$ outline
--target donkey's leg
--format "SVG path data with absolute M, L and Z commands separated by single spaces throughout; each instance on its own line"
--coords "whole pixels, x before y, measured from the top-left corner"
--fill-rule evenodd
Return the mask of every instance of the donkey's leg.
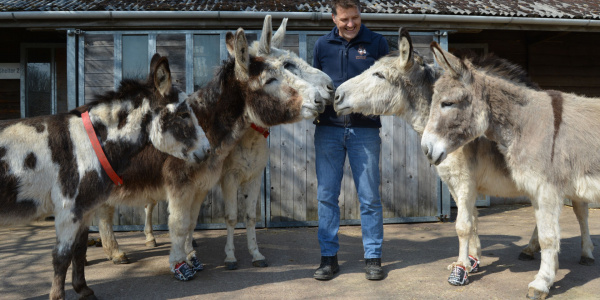
M 84 269 L 86 258 L 87 247 L 88 233 L 88 226 L 84 225 L 80 229 L 75 241 L 73 249 L 72 268 L 72 283 L 74 290 L 78 293 L 80 297 L 79 299 L 83 299 L 92 300 L 97 299 L 92 290 L 88 287 L 86 282 L 84 273 Z
M 229 174 L 224 174 L 221 179 L 221 185 L 222 193 L 225 205 L 225 220 L 227 231 L 227 239 L 225 247 L 226 258 L 224 262 L 227 269 L 234 270 L 238 268 L 237 260 L 235 256 L 234 235 L 234 230 L 237 223 L 237 192 L 239 185 L 239 181 L 235 179 L 235 175 Z
M 588 210 L 588 203 L 581 201 L 572 201 L 573 209 L 578 220 L 580 228 L 581 236 L 581 242 L 582 250 L 579 264 L 590 266 L 594 264 L 595 260 L 592 253 L 594 248 L 594 246 L 590 236 L 588 222 L 589 211 Z
M 469 249 L 468 254 L 479 260 L 481 256 L 481 244 L 478 233 L 478 211 L 475 204 L 473 204 L 472 219 L 472 226 L 471 235 L 469 239 Z
M 169 206 L 168 204 L 169 214 L 168 221 L 171 244 L 170 258 L 169 260 L 171 269 L 178 280 L 188 280 L 192 278 L 195 273 L 192 269 L 186 262 L 187 258 L 187 254 L 185 250 L 185 243 L 189 235 L 190 219 L 190 210 L 192 206 L 193 199 L 193 195 L 190 188 L 182 189 L 179 187 L 171 187 L 168 192 Z
M 193 242 L 194 240 L 193 235 L 197 222 L 200 210 L 208 192 L 207 190 L 199 190 L 196 194 L 190 210 L 190 219 L 192 220 L 188 229 L 188 236 L 186 240 L 185 246 L 185 250 L 187 254 L 187 261 L 192 267 L 195 271 L 199 271 L 203 270 L 203 266 L 199 259 L 197 258 L 197 254 L 194 248 Z
M 480 258 L 480 248 L 479 239 L 475 230 L 474 231 L 476 221 L 475 212 L 476 193 L 475 185 L 467 180 L 461 180 L 453 190 L 455 190 L 457 209 L 457 215 L 455 227 L 459 240 L 459 255 L 457 261 L 448 266 L 448 270 L 452 270 L 456 266 L 463 266 L 469 273 L 471 270 L 471 264 L 469 259 L 470 249 L 470 244 L 479 249 L 475 249 L 476 259 Z
M 57 238 L 55 246 L 52 253 L 53 260 L 54 275 L 49 299 L 65 299 L 65 283 L 66 273 L 73 257 L 73 249 L 76 238 L 81 226 L 81 221 L 73 221 L 72 215 L 68 212 L 55 210 L 55 226 Z
M 245 197 L 245 210 L 246 208 L 245 224 L 247 235 L 247 240 L 248 250 L 253 258 L 253 266 L 258 267 L 267 267 L 268 265 L 264 256 L 259 251 L 256 238 L 256 232 L 255 228 L 256 224 L 256 206 L 260 192 L 262 172 L 257 174 L 250 180 L 246 182 L 242 185 L 242 190 Z
M 113 231 L 113 225 L 114 207 L 106 203 L 104 203 L 98 208 L 97 213 L 99 220 L 99 224 L 98 226 L 100 235 L 102 242 L 102 246 L 107 258 L 115 264 L 128 264 L 129 261 L 125 253 L 119 249 L 119 246 Z
M 562 207 L 563 197 L 556 191 L 556 187 L 547 184 L 538 188 L 538 195 L 532 199 L 538 231 L 539 242 L 541 249 L 541 265 L 534 281 L 530 282 L 528 286 L 529 290 L 527 296 L 531 299 L 545 299 L 554 281 L 558 267 L 558 254 L 560 247 L 560 231 L 559 220 Z
M 152 221 L 152 216 L 153 210 L 155 207 L 157 203 L 156 201 L 152 201 L 151 203 L 146 204 L 144 209 L 145 215 L 145 219 L 144 232 L 146 239 L 144 244 L 148 247 L 155 247 L 157 246 L 155 238 L 153 234 Z
M 533 260 L 535 257 L 535 253 L 539 252 L 541 250 L 538 237 L 538 229 L 536 225 L 533 232 L 529 242 L 526 248 L 523 249 L 519 255 L 519 260 L 527 261 L 528 260 Z

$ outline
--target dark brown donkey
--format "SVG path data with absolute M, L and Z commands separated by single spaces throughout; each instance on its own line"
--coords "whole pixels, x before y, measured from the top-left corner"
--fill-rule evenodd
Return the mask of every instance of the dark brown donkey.
M 128 203 L 134 205 L 142 205 L 166 199 L 169 203 L 169 229 L 171 241 L 170 266 L 176 277 L 181 280 L 188 280 L 202 267 L 192 246 L 192 235 L 201 206 L 208 192 L 219 180 L 225 161 L 244 134 L 251 130 L 252 123 L 262 127 L 268 127 L 301 120 L 306 115 L 316 115 L 322 108 L 318 91 L 302 79 L 285 69 L 284 65 L 269 56 L 250 56 L 243 29 L 239 29 L 234 36 L 228 32 L 227 45 L 232 57 L 222 65 L 213 80 L 204 87 L 190 96 L 194 111 L 214 148 L 213 153 L 203 165 L 190 165 L 179 159 L 161 154 L 157 151 L 141 153 L 137 162 L 146 167 L 132 170 L 132 177 L 142 176 L 149 179 L 148 184 L 136 186 L 124 186 L 116 190 L 111 196 L 110 204 Z M 104 214 L 100 229 L 109 259 L 116 261 L 123 259 L 124 255 L 118 248 L 112 230 L 112 214 L 109 207 Z M 156 162 L 156 166 L 145 161 Z

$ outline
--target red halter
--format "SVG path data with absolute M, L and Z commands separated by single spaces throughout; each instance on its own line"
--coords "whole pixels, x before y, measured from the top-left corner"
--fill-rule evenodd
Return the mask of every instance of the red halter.
M 251 127 L 258 132 L 262 134 L 266 139 L 269 136 L 270 132 L 268 128 L 266 128 L 260 127 L 251 122 Z
M 89 116 L 89 112 L 86 111 L 81 115 L 83 123 L 89 138 L 97 157 L 99 160 L 104 170 L 114 183 L 115 185 L 119 186 L 123 184 L 123 180 L 117 175 L 111 166 L 102 149 L 93 127 Z

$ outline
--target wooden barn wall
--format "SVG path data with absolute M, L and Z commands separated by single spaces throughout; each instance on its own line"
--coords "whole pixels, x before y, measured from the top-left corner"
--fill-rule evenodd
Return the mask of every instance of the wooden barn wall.
M 265 226 L 265 220 L 273 227 L 280 226 L 315 225 L 317 220 L 316 179 L 314 163 L 314 126 L 310 119 L 298 123 L 273 127 L 269 139 L 271 151 L 269 172 L 270 206 L 265 209 L 264 185 L 261 191 L 261 200 L 256 206 L 258 226 Z M 382 149 L 380 166 L 382 182 L 380 187 L 386 223 L 425 220 L 430 221 L 435 219 L 439 213 L 439 193 L 438 178 L 435 170 L 421 153 L 420 140 L 416 132 L 401 119 L 389 116 L 382 118 Z M 85 98 L 88 102 L 92 93 L 114 86 L 114 43 L 112 34 L 87 34 L 85 38 Z M 156 34 L 156 52 L 168 56 L 175 84 L 181 89 L 185 88 L 186 34 Z M 340 198 L 342 224 L 357 224 L 359 220 L 359 205 L 349 163 L 345 162 L 344 176 Z M 198 220 L 198 228 L 224 228 L 224 204 L 219 186 L 210 191 L 203 204 Z M 140 207 L 119 206 L 115 212 L 114 219 L 120 230 L 139 229 L 143 222 L 144 210 Z M 166 229 L 168 211 L 167 202 L 160 202 L 152 216 L 155 229 Z M 433 35 L 413 36 L 415 49 L 432 61 L 429 45 Z M 284 48 L 305 56 L 307 49 L 302 49 L 303 42 L 298 34 L 287 34 Z M 245 208 L 242 194 L 238 193 L 238 220 L 241 226 Z M 397 48 L 397 35 L 386 36 L 392 51 Z M 267 221 L 264 215 L 270 212 L 270 217 Z M 92 225 L 97 225 L 96 219 Z
M 380 163 L 381 181 L 380 190 L 386 222 L 409 221 L 409 218 L 433 217 L 439 214 L 438 183 L 437 173 L 422 153 L 419 135 L 400 118 L 385 115 L 382 119 L 381 137 L 382 141 Z M 317 184 L 315 167 L 314 138 L 315 127 L 310 119 L 296 123 L 273 127 L 270 138 L 270 226 L 315 225 L 318 219 L 317 200 Z M 342 224 L 358 224 L 360 217 L 359 204 L 350 166 L 346 159 L 339 201 Z M 432 55 L 429 49 L 433 36 L 413 36 L 413 42 L 417 51 L 432 61 Z M 387 36 L 388 42 L 392 51 L 397 49 L 397 36 Z M 287 49 L 294 50 L 293 40 L 288 42 Z
M 545 31 L 504 31 L 485 30 L 470 33 L 466 32 L 451 34 L 449 38 L 450 49 L 456 48 L 457 45 L 470 45 L 474 47 L 481 45 L 487 45 L 488 51 L 519 65 L 525 68 L 533 81 L 537 83 L 544 89 L 553 89 L 565 92 L 570 92 L 592 97 L 600 96 L 600 38 L 600 33 Z
M 87 102 L 93 99 L 94 94 L 114 89 L 114 34 L 86 34 L 84 43 L 85 47 L 84 59 L 85 63 L 85 101 Z M 186 34 L 156 34 L 156 52 L 169 58 L 169 66 L 172 74 L 173 84 L 184 92 L 186 87 Z M 198 219 L 198 228 L 225 228 L 224 213 L 225 209 L 220 188 L 217 184 L 208 194 L 202 206 Z M 140 229 L 144 224 L 145 212 L 143 207 L 133 207 L 125 205 L 116 207 L 113 219 L 115 224 L 119 230 Z M 166 201 L 159 201 L 152 213 L 152 220 L 155 229 L 166 230 L 168 222 L 168 205 Z M 243 193 L 238 192 L 238 220 L 241 226 L 243 221 L 245 208 Z M 264 200 L 262 204 L 258 201 L 256 209 L 258 226 L 264 226 Z M 94 218 L 91 226 L 98 226 L 98 219 Z M 261 199 L 265 198 L 264 192 L 261 192 Z
M 551 35 L 543 35 L 532 41 L 529 45 L 528 68 L 532 79 L 545 89 L 551 89 L 583 95 L 590 97 L 600 97 L 600 34 L 578 33 L 562 33 L 558 32 Z

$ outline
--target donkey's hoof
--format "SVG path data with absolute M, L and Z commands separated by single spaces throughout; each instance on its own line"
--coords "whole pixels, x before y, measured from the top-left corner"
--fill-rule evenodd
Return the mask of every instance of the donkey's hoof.
M 93 294 L 89 295 L 81 295 L 79 298 L 79 300 L 98 300 L 98 298 Z
M 582 257 L 580 258 L 579 264 L 587 266 L 591 266 L 595 264 L 595 260 L 594 258 Z
M 123 255 L 119 257 L 114 257 L 112 260 L 113 264 L 129 264 L 130 262 L 127 256 L 125 255 Z
M 194 247 L 198 247 L 198 244 L 197 243 L 193 238 L 192 243 L 193 248 Z
M 196 273 L 185 261 L 179 263 L 171 270 L 173 273 L 175 278 L 181 281 L 187 281 L 193 278 Z
M 152 241 L 146 241 L 145 243 L 146 247 L 157 247 L 157 244 L 155 240 L 150 240 Z
M 543 300 L 547 298 L 548 293 L 542 292 L 539 291 L 534 288 L 530 287 L 527 295 L 525 296 L 529 299 L 539 300 Z
M 262 268 L 264 267 L 268 267 L 268 262 L 267 264 L 266 260 L 256 260 L 258 261 L 253 261 L 252 264 L 254 267 L 258 267 Z
M 535 259 L 536 258 L 532 255 L 527 254 L 523 252 L 522 251 L 519 255 L 518 259 L 522 261 L 530 261 Z
M 233 261 L 235 262 L 225 262 L 225 265 L 228 270 L 234 270 L 238 269 L 238 265 L 237 261 Z

